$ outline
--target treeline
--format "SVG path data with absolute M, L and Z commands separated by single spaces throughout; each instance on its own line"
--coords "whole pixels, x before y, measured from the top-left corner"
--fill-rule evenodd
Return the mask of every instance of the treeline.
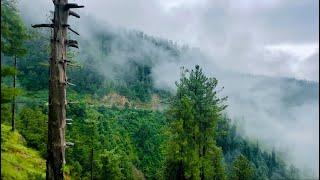
M 79 104 L 69 105 L 67 114 L 74 120 L 67 130 L 67 139 L 75 143 L 74 147 L 67 150 L 67 164 L 65 172 L 72 177 L 91 177 L 91 171 L 94 178 L 101 179 L 116 179 L 121 176 L 121 179 L 168 179 L 176 177 L 175 179 L 202 179 L 210 179 L 214 178 L 223 179 L 291 179 L 299 177 L 298 170 L 292 167 L 288 168 L 274 152 L 270 153 L 263 151 L 258 145 L 249 143 L 238 135 L 235 127 L 226 116 L 222 116 L 220 112 L 225 106 L 217 106 L 223 100 L 217 99 L 214 88 L 218 82 L 214 79 L 207 79 L 199 68 L 191 71 L 191 76 L 183 76 L 178 87 L 178 91 L 167 113 L 129 109 L 107 108 L 102 106 L 88 105 L 88 100 L 75 95 L 70 100 L 84 99 Z M 17 120 L 18 128 L 27 141 L 28 145 L 41 151 L 45 158 L 46 148 L 46 119 L 47 107 L 32 105 L 32 103 L 22 107 Z M 207 149 L 210 153 L 204 158 L 200 156 L 199 149 Z M 206 123 L 204 127 L 210 129 L 204 134 L 200 129 L 202 123 Z M 202 143 L 197 142 L 201 137 L 210 141 Z M 200 110 L 207 115 L 203 116 L 194 109 Z M 199 121 L 198 116 L 205 119 Z M 203 98 L 208 98 L 206 102 Z
M 91 169 L 93 177 L 97 179 L 116 179 L 120 177 L 124 179 L 168 179 L 181 175 L 188 179 L 196 179 L 194 172 L 187 168 L 181 172 L 177 171 L 179 166 L 176 160 L 183 159 L 183 165 L 198 163 L 192 167 L 195 172 L 201 168 L 196 148 L 187 147 L 189 141 L 193 142 L 193 136 L 190 140 L 182 131 L 190 129 L 196 131 L 195 126 L 182 128 L 181 123 L 191 123 L 188 114 L 192 108 L 187 109 L 183 106 L 175 109 L 182 112 L 177 117 L 187 117 L 183 119 L 172 118 L 170 110 L 166 113 L 147 110 L 137 110 L 126 108 L 108 108 L 94 104 L 88 105 L 88 100 L 79 95 L 74 95 L 71 100 L 78 100 L 79 103 L 68 106 L 68 116 L 73 120 L 72 125 L 68 125 L 67 132 L 67 140 L 74 143 L 74 147 L 66 149 L 67 166 L 65 170 L 68 175 L 76 179 L 78 177 L 91 178 Z M 213 148 L 212 160 L 214 164 L 206 163 L 209 171 L 216 172 L 212 176 L 224 179 L 236 179 L 243 176 L 247 179 L 296 179 L 300 176 L 298 170 L 292 166 L 288 167 L 275 152 L 271 153 L 263 150 L 260 146 L 244 139 L 237 133 L 236 126 L 232 125 L 227 117 L 222 115 L 215 119 L 216 123 L 210 134 Z M 39 150 L 45 159 L 46 152 L 47 108 L 45 104 L 40 106 L 31 103 L 20 107 L 17 119 L 17 129 L 25 138 L 29 146 Z M 188 154 L 175 158 L 177 154 L 183 153 L 177 146 L 184 146 Z M 210 156 L 202 160 L 211 161 Z

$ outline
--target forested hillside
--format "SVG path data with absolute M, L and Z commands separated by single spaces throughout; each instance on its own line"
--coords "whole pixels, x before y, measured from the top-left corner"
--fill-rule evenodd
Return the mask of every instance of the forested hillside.
M 156 84 L 153 72 L 155 67 L 162 61 L 183 63 L 185 58 L 202 57 L 200 51 L 184 46 L 182 47 L 173 42 L 146 35 L 141 32 L 117 29 L 106 26 L 104 30 L 91 31 L 91 35 L 85 34 L 79 38 L 80 51 L 69 51 L 68 77 L 75 86 L 69 86 L 67 92 L 67 118 L 71 120 L 67 123 L 66 137 L 68 142 L 72 142 L 75 146 L 66 148 L 66 165 L 63 170 L 67 177 L 74 179 L 235 179 L 243 180 L 255 179 L 299 179 L 304 178 L 297 166 L 286 161 L 275 149 L 271 151 L 265 148 L 261 142 L 252 140 L 242 136 L 228 114 L 228 98 L 223 96 L 225 90 L 217 87 L 223 86 L 218 79 L 207 75 L 199 66 L 192 66 L 192 69 L 181 69 L 180 79 L 176 84 L 176 90 L 162 88 Z M 1 4 L 1 58 L 1 97 L 2 151 L 4 155 L 20 162 L 32 156 L 33 163 L 41 163 L 40 169 L 30 170 L 29 164 L 19 164 L 28 170 L 27 175 L 36 178 L 44 178 L 44 170 L 43 161 L 46 157 L 47 145 L 48 95 L 49 66 L 48 62 L 50 51 L 49 30 L 35 30 L 23 22 L 15 5 L 8 0 L 3 0 Z M 272 81 L 280 84 L 289 90 L 291 86 L 299 87 L 289 92 L 282 102 L 287 106 L 314 99 L 319 84 L 291 79 L 276 79 L 246 75 L 240 75 L 257 80 L 264 79 L 254 92 L 264 87 L 264 82 Z M 1 170 L 3 179 L 10 179 L 18 163 L 11 164 L 6 158 L 1 158 L 1 163 L 8 163 Z M 22 147 L 26 152 L 21 151 L 24 156 L 10 149 L 9 142 L 13 144 L 20 143 L 18 132 L 24 137 L 27 147 L 34 149 L 38 152 Z M 12 98 L 16 101 L 15 131 L 14 138 L 9 137 L 9 127 L 12 123 Z M 12 88 L 13 78 L 17 76 L 17 88 Z M 300 91 L 309 91 L 305 96 L 298 96 Z M 17 69 L 13 68 L 14 58 L 17 58 Z M 18 168 L 16 174 L 22 170 Z

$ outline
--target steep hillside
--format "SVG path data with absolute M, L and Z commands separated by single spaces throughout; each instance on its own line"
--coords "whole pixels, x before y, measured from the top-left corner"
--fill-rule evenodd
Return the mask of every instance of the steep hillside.
M 11 128 L 7 125 L 1 124 L 1 179 L 45 179 L 45 161 L 41 156 L 40 158 L 39 152 L 36 151 L 27 147 L 26 148 L 26 143 L 23 137 L 17 132 L 11 132 Z

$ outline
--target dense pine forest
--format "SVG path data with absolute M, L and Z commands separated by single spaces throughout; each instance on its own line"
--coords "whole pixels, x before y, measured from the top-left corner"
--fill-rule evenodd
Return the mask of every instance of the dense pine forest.
M 175 90 L 156 87 L 152 73 L 155 67 L 163 57 L 169 62 L 178 62 L 183 64 L 183 57 L 192 53 L 202 56 L 199 50 L 184 46 L 180 46 L 171 41 L 153 37 L 138 31 L 110 28 L 106 27 L 102 30 L 97 30 L 93 27 L 90 36 L 94 41 L 88 39 L 86 35 L 79 37 L 80 50 L 70 49 L 68 55 L 69 60 L 68 75 L 75 86 L 67 86 L 67 118 L 66 139 L 75 145 L 66 148 L 66 163 L 63 169 L 66 179 L 175 179 L 258 180 L 301 179 L 308 178 L 295 165 L 287 161 L 277 149 L 266 148 L 261 141 L 243 136 L 239 131 L 238 124 L 228 116 L 228 98 L 219 79 L 207 74 L 199 65 L 180 69 L 180 77 L 175 84 Z M 1 167 L 1 179 L 45 179 L 45 162 L 47 150 L 48 114 L 48 95 L 50 44 L 50 30 L 33 29 L 30 25 L 23 21 L 17 8 L 17 4 L 9 0 L 1 0 Z M 248 78 L 265 79 L 279 83 L 284 82 L 288 87 L 299 85 L 301 91 L 308 91 L 315 95 L 319 84 L 291 79 L 277 79 L 239 75 Z M 299 103 L 299 98 L 306 99 L 311 97 L 297 97 L 294 92 L 288 94 L 284 102 L 288 104 Z

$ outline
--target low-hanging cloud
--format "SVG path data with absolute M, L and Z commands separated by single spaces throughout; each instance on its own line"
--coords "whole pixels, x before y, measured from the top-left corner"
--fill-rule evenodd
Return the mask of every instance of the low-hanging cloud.
M 319 177 L 319 136 L 318 83 L 297 81 L 278 77 L 290 77 L 319 82 L 319 48 L 310 56 L 304 59 L 299 59 L 289 51 L 269 51 L 267 47 L 283 44 L 318 44 L 319 14 L 318 1 L 308 0 L 303 1 L 297 0 L 241 0 L 237 4 L 224 0 L 210 1 L 206 0 L 196 1 L 169 1 L 151 0 L 145 1 L 111 0 L 105 1 L 99 0 L 81 1 L 77 2 L 86 6 L 80 13 L 82 18 L 73 20 L 69 24 L 74 24 L 81 34 L 81 41 L 88 44 L 91 48 L 84 59 L 89 61 L 91 57 L 98 58 L 93 62 L 100 62 L 95 67 L 108 78 L 114 79 L 119 72 L 126 72 L 130 70 L 127 65 L 130 58 L 135 60 L 148 59 L 153 66 L 151 75 L 157 88 L 169 89 L 174 90 L 174 82 L 179 79 L 180 67 L 192 68 L 196 64 L 201 65 L 206 73 L 217 78 L 220 85 L 226 87 L 221 94 L 229 96 L 227 113 L 234 120 L 243 119 L 244 132 L 250 137 L 254 137 L 263 142 L 269 147 L 276 147 L 284 151 L 288 149 L 288 159 L 302 169 L 309 168 L 315 176 Z M 181 44 L 185 43 L 200 48 L 187 50 L 178 60 L 167 52 L 155 46 L 151 43 L 129 35 L 121 28 L 114 27 L 122 27 L 141 30 L 151 35 L 174 40 Z M 21 8 L 23 16 L 29 24 L 34 24 L 49 20 L 46 16 L 53 6 L 51 1 L 36 0 L 39 4 L 21 0 Z M 99 50 L 104 43 L 93 35 L 105 32 L 114 34 L 118 37 L 113 44 L 107 46 L 111 49 L 110 54 L 104 54 Z M 121 43 L 138 48 L 133 54 L 123 54 Z M 122 70 L 114 71 L 114 67 L 122 67 Z M 35 9 L 34 4 L 41 6 Z M 252 75 L 265 75 L 256 77 Z
M 120 26 L 132 29 L 141 30 L 149 34 L 198 47 L 212 57 L 212 61 L 227 68 L 244 73 L 268 75 L 273 76 L 291 77 L 310 80 L 317 81 L 316 74 L 309 75 L 308 68 L 292 69 L 297 60 L 287 57 L 293 55 L 289 52 L 274 56 L 268 55 L 267 57 L 264 52 L 266 46 L 276 45 L 286 43 L 295 45 L 304 44 L 318 44 L 319 18 L 319 1 L 309 0 L 302 1 L 298 0 L 264 0 L 260 1 L 248 0 L 242 0 L 236 3 L 228 0 L 216 0 L 212 1 L 206 0 L 197 1 L 193 0 L 188 0 L 184 1 L 178 0 L 169 1 L 153 0 L 146 1 L 140 0 L 131 1 L 123 0 L 110 0 L 106 1 L 98 0 L 91 0 L 88 2 L 84 0 L 78 2 L 87 6 L 80 10 L 80 14 L 92 16 L 97 19 L 102 23 L 109 23 L 115 26 Z M 26 16 L 34 22 L 42 22 L 53 5 L 50 1 L 39 1 L 38 5 L 45 8 L 34 8 L 34 4 L 24 0 L 20 1 L 24 11 L 28 12 Z M 314 63 L 318 66 L 319 62 L 316 58 L 308 62 L 305 58 L 303 65 L 311 67 Z M 273 60 L 277 59 L 277 65 L 282 67 L 274 70 Z

